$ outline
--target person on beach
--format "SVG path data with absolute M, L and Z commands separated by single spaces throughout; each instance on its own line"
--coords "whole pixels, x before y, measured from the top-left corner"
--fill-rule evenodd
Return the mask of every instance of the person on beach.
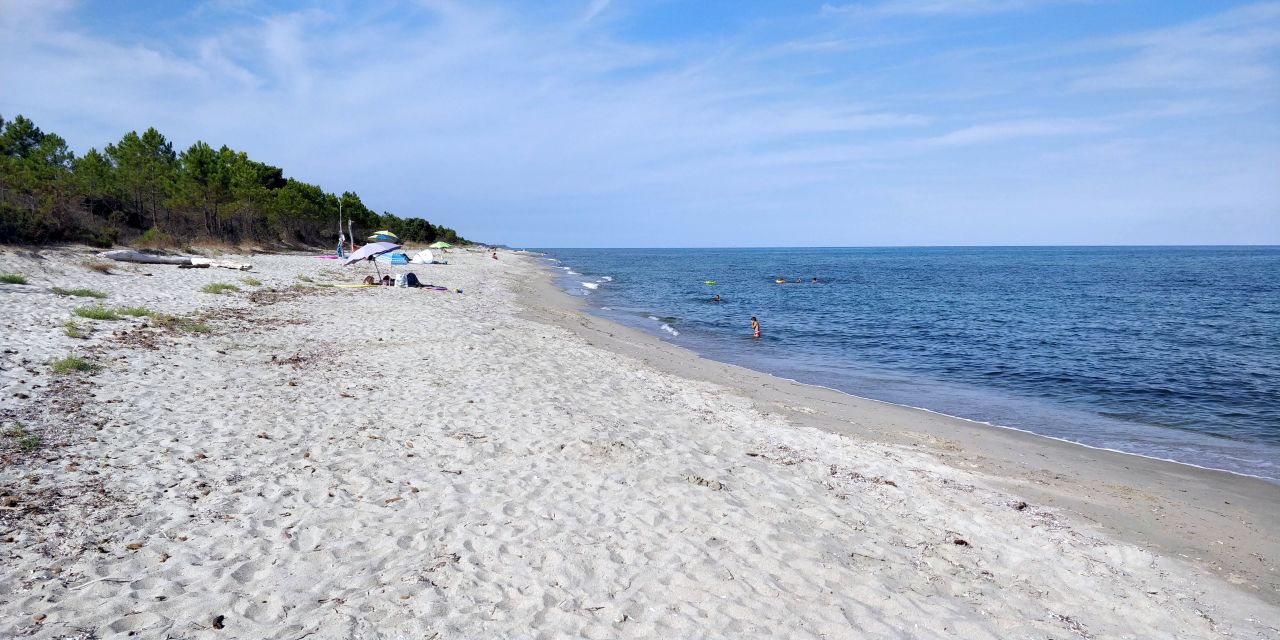
M 495 250 L 495 252 L 492 253 L 492 259 L 494 260 L 498 260 L 498 257 Z
M 752 315 L 751 320 L 752 329 L 754 334 L 754 338 L 761 338 L 761 332 L 759 323 L 756 317 Z

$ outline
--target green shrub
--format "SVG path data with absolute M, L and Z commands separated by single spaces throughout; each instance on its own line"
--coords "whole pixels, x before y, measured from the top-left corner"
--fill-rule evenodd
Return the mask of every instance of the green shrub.
M 92 372 L 100 369 L 99 365 L 93 363 L 74 355 L 69 355 L 62 359 L 52 361 L 49 363 L 53 372 L 57 374 L 65 374 L 79 372 Z
M 187 318 L 164 314 L 153 314 L 152 317 L 153 326 L 170 329 L 186 333 L 191 333 L 204 334 L 212 331 L 210 326 L 200 321 Z
M 250 286 L 262 286 L 262 281 L 252 277 L 246 277 L 242 278 L 242 282 Z
M 154 312 L 144 307 L 123 307 L 115 309 L 118 314 L 135 317 L 142 317 L 146 316 L 148 317 L 154 315 Z
M 84 339 L 88 337 L 88 332 L 83 327 L 72 321 L 68 320 L 62 324 L 65 334 L 69 337 L 80 339 Z
M 108 294 L 95 290 L 84 288 L 70 290 L 58 287 L 54 287 L 50 290 L 56 294 L 64 296 L 89 297 L 99 299 L 107 298 Z
M 28 435 L 21 438 L 17 441 L 18 446 L 22 451 L 27 452 L 35 451 L 39 446 L 41 442 L 41 437 L 34 435 Z
M 15 421 L 11 427 L 5 432 L 6 436 L 15 438 L 25 436 L 27 433 L 22 422 Z
M 79 317 L 96 320 L 120 320 L 121 316 L 114 310 L 105 308 L 100 307 L 83 307 L 73 310 L 73 314 Z
M 237 286 L 227 283 L 212 283 L 206 285 L 200 289 L 201 292 L 213 294 L 221 294 L 228 291 L 233 292 L 240 290 Z
M 27 284 L 27 280 L 24 276 L 16 274 L 0 274 L 0 282 L 11 284 Z

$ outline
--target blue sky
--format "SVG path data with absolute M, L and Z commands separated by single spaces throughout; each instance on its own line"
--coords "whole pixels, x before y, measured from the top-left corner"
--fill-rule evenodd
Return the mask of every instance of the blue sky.
M 1064 244 L 1280 244 L 1280 2 L 1073 0 L 858 0 L 818 2 L 400 2 L 76 2 L 64 0 L 6 0 L 0 7 L 0 115 L 24 114 L 65 137 L 78 152 L 116 140 L 127 130 L 156 126 L 182 149 L 198 139 L 237 148 L 330 191 L 355 190 L 369 207 L 454 226 L 469 237 L 521 246 L 808 246 Z

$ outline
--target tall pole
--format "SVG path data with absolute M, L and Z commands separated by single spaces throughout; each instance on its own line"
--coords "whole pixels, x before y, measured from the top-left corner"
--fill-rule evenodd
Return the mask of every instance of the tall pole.
M 340 199 L 339 204 L 339 222 L 338 226 L 339 230 L 339 241 L 338 246 L 339 250 L 338 252 L 341 256 L 342 250 L 343 241 L 342 208 L 342 202 Z

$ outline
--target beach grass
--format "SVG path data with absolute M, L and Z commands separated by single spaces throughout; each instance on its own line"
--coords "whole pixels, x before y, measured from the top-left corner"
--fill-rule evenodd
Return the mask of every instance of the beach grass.
M 24 276 L 17 274 L 0 274 L 0 282 L 10 284 L 27 284 L 27 280 Z
M 314 279 L 306 275 L 296 275 L 296 279 L 302 282 L 309 283 L 313 283 Z
M 227 292 L 232 292 L 239 291 L 239 287 L 235 285 L 227 283 L 211 283 L 204 286 L 200 289 L 201 292 L 213 294 L 221 294 Z
M 39 448 L 41 441 L 40 436 L 34 435 L 27 435 L 18 439 L 17 443 L 20 450 L 24 452 L 32 452 Z
M 52 361 L 49 363 L 52 370 L 55 374 L 66 374 L 82 372 L 91 372 L 99 370 L 100 366 L 78 356 L 73 355 L 69 355 L 64 358 Z
M 240 280 L 245 284 L 251 286 L 262 286 L 262 281 L 252 277 L 245 277 Z
M 81 339 L 87 338 L 89 334 L 86 329 L 73 321 L 69 320 L 62 324 L 65 335 L 72 338 Z
M 108 298 L 108 294 L 95 290 L 85 288 L 73 289 L 66 289 L 59 287 L 54 287 L 50 290 L 56 294 L 64 296 L 85 297 L 100 299 Z
M 115 310 L 99 306 L 97 307 L 81 307 L 73 310 L 73 314 L 79 317 L 95 320 L 119 320 L 123 317 Z
M 83 264 L 86 268 L 99 273 L 107 275 L 111 274 L 110 270 L 113 265 L 111 263 L 100 261 L 90 261 Z
M 118 313 L 122 315 L 134 317 L 149 317 L 154 315 L 156 313 L 144 307 L 121 307 L 114 310 Z
M 185 333 L 206 334 L 212 331 L 211 327 L 206 323 L 193 319 L 164 314 L 152 314 L 151 318 L 154 326 L 162 328 L 166 328 Z

